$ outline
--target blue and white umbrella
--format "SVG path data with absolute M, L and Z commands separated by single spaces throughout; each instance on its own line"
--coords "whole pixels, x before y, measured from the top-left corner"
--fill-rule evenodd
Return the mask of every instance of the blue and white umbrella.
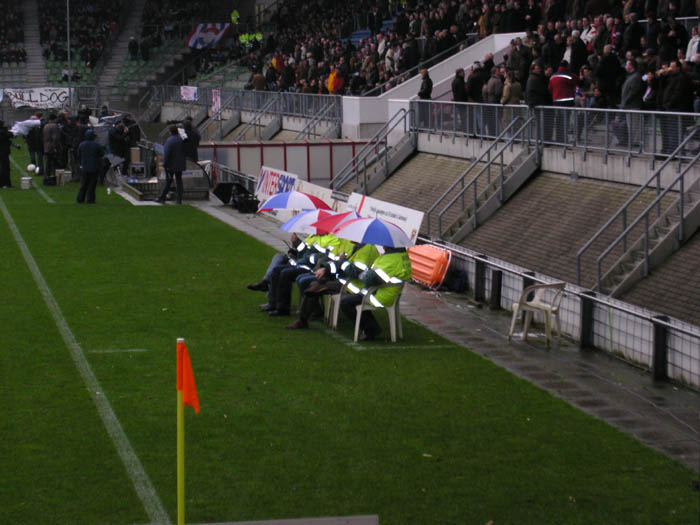
M 395 248 L 413 246 L 413 244 L 407 234 L 398 226 L 388 221 L 377 218 L 358 218 L 342 223 L 331 232 L 337 237 L 363 244 L 370 244 Z
M 326 210 L 309 210 L 300 213 L 291 218 L 279 227 L 284 231 L 296 233 L 303 233 L 314 234 L 318 233 L 318 230 L 314 223 L 326 219 L 335 215 L 335 212 Z
M 329 210 L 332 208 L 318 197 L 301 192 L 294 191 L 280 193 L 273 195 L 259 207 L 258 212 L 272 211 L 276 209 L 287 210 L 307 210 L 322 209 Z

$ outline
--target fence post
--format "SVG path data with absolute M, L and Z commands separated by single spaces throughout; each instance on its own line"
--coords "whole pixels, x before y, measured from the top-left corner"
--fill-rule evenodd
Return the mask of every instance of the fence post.
M 501 307 L 502 285 L 502 271 L 493 269 L 491 273 L 491 289 L 489 301 L 489 306 L 491 310 L 499 310 Z
M 594 302 L 592 298 L 596 297 L 596 293 L 592 291 L 586 291 L 581 294 L 580 332 L 579 347 L 583 349 L 593 348 L 593 314 Z
M 486 263 L 483 259 L 487 259 L 486 255 L 480 254 L 478 259 L 475 260 L 475 274 L 474 297 L 475 301 L 480 302 L 485 302 L 485 281 Z
M 657 316 L 652 318 L 653 326 L 653 377 L 655 381 L 663 381 L 668 379 L 667 330 L 666 326 L 660 323 L 665 323 L 669 321 L 668 316 Z

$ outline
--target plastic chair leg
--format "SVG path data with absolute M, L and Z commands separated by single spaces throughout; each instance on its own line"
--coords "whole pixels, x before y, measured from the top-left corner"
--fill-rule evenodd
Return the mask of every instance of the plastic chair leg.
M 546 346 L 548 347 L 550 346 L 551 334 L 551 317 L 550 312 L 546 311 L 544 312 L 545 320 L 545 338 Z
M 390 331 L 390 336 L 392 343 L 396 343 L 396 318 L 395 314 L 396 310 L 393 306 L 388 308 L 387 309 L 389 319 Z
M 560 319 L 558 313 L 558 312 L 554 313 L 553 313 L 555 320 L 556 324 L 557 336 L 557 341 L 559 341 L 561 336 L 561 332 Z
M 527 341 L 527 337 L 532 319 L 533 315 L 534 314 L 530 311 L 526 311 L 525 314 L 525 318 L 523 330 L 523 341 Z
M 331 296 L 331 319 L 330 321 L 332 330 L 336 330 L 337 328 L 340 307 L 341 294 Z
M 514 332 L 516 323 L 519 315 L 519 307 L 517 304 L 513 309 L 513 314 L 509 331 L 508 336 L 509 341 L 510 341 Z
M 362 311 L 362 305 L 358 305 L 356 308 L 356 317 L 354 335 L 354 342 L 357 343 L 358 341 L 359 336 L 360 326 Z
M 395 314 L 397 329 L 399 339 L 403 339 L 403 334 L 401 316 L 400 310 L 398 302 L 397 302 L 395 306 Z

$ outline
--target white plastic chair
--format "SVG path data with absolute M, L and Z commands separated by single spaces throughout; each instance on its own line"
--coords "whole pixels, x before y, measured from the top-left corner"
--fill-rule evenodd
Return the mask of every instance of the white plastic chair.
M 545 329 L 546 345 L 549 346 L 551 338 L 551 331 L 552 317 L 556 323 L 557 338 L 561 337 L 561 332 L 559 314 L 559 309 L 565 288 L 565 283 L 559 282 L 548 284 L 537 284 L 526 287 L 521 294 L 519 301 L 513 304 L 513 315 L 508 336 L 509 342 L 514 332 L 516 323 L 520 313 L 525 311 L 525 317 L 523 329 L 523 340 L 526 341 L 533 313 L 540 312 L 544 315 L 545 321 Z M 554 296 L 551 302 L 545 302 L 542 297 L 548 292 L 554 292 Z M 535 293 L 531 300 L 526 300 L 531 293 Z
M 399 304 L 405 282 L 403 283 L 388 284 L 370 288 L 363 298 L 363 302 L 356 306 L 357 311 L 354 334 L 354 342 L 358 342 L 360 327 L 361 315 L 363 311 L 383 310 L 387 311 L 389 320 L 391 341 L 396 343 L 397 333 L 399 338 L 403 339 L 400 309 Z M 370 302 L 370 297 L 378 288 L 399 287 L 399 291 L 393 304 L 388 307 L 375 307 Z
M 335 330 L 337 329 L 338 320 L 340 308 L 340 301 L 345 294 L 348 283 L 346 282 L 340 289 L 339 293 L 335 294 L 324 295 L 324 318 L 327 322 L 330 329 Z

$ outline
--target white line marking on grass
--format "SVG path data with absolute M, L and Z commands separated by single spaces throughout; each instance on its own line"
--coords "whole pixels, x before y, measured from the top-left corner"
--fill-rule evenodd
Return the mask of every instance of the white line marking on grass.
M 108 349 L 104 350 L 89 350 L 88 353 L 99 354 L 122 353 L 136 353 L 147 352 L 147 349 Z
M 110 437 L 124 465 L 138 495 L 151 521 L 155 523 L 170 523 L 170 519 L 161 502 L 152 484 L 101 387 L 83 352 L 42 274 L 2 198 L 0 196 L 0 209 L 10 229 L 43 298 L 70 353 L 75 365 L 89 392 Z
M 51 204 L 55 204 L 55 202 L 49 195 L 45 193 L 45 191 L 35 184 L 33 178 L 33 187 L 35 187 L 37 191 L 47 202 Z M 17 162 L 14 158 L 10 157 L 12 164 L 21 172 L 19 173 L 24 173 L 25 171 Z

